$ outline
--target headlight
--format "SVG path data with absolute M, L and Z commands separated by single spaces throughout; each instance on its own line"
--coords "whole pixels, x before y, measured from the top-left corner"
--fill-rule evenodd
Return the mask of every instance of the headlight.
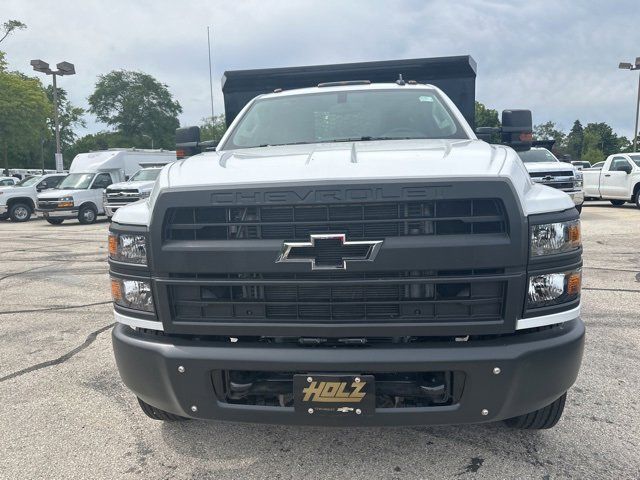
M 581 269 L 578 269 L 564 272 L 536 275 L 529 277 L 528 293 L 527 300 L 527 307 L 532 308 L 555 305 L 572 301 L 579 297 L 581 289 Z
M 152 191 L 144 191 L 140 192 L 140 197 L 141 199 L 148 198 L 150 196 L 151 192 Z
M 575 177 L 574 186 L 577 187 L 582 187 L 583 185 L 583 173 L 579 171 L 577 171 Z
M 114 303 L 123 307 L 150 312 L 154 312 L 153 298 L 149 281 L 124 279 L 116 278 L 111 278 L 111 290 Z
M 60 208 L 64 208 L 73 207 L 74 205 L 74 200 L 72 196 L 66 196 L 58 199 L 58 203 L 57 207 Z
M 139 234 L 127 234 L 110 232 L 108 241 L 109 249 L 109 256 L 114 260 L 127 263 L 131 263 L 143 265 L 147 265 L 147 259 L 146 236 Z
M 571 221 L 531 226 L 530 246 L 531 256 L 534 257 L 567 252 L 580 249 L 581 243 L 581 237 L 580 220 L 571 220 Z

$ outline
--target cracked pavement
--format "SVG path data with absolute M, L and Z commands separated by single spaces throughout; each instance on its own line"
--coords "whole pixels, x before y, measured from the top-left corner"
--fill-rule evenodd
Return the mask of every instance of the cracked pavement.
M 0 223 L 0 478 L 22 479 L 181 478 L 197 479 L 304 478 L 489 478 L 553 479 L 640 478 L 640 331 L 637 305 L 640 298 L 640 211 L 630 205 L 617 209 L 603 202 L 589 202 L 583 211 L 584 269 L 583 317 L 588 327 L 584 363 L 576 385 L 570 390 L 564 416 L 555 429 L 539 432 L 512 431 L 499 424 L 439 427 L 341 429 L 232 424 L 223 422 L 193 422 L 166 424 L 148 419 L 139 409 L 134 396 L 121 384 L 111 350 L 110 331 L 112 323 L 106 258 L 107 222 L 85 227 L 72 220 L 56 227 L 38 219 L 24 224 Z

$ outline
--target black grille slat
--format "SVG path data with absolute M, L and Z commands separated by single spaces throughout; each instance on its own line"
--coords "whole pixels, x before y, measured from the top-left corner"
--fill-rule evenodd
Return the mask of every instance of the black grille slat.
M 318 274 L 255 274 L 251 275 L 229 274 L 214 280 L 201 279 L 204 285 L 195 288 L 191 283 L 173 283 L 169 285 L 170 296 L 173 300 L 175 321 L 195 321 L 212 322 L 232 319 L 257 321 L 264 320 L 280 322 L 293 320 L 331 322 L 372 320 L 377 321 L 399 320 L 410 321 L 493 321 L 502 319 L 507 280 L 502 272 L 447 271 L 443 272 L 394 272 L 390 274 L 380 273 L 323 272 Z
M 199 207 L 181 207 L 168 209 L 164 240 L 216 240 L 261 239 L 308 240 L 311 233 L 346 233 L 348 239 L 379 238 L 416 235 L 464 235 L 509 233 L 502 201 L 498 199 L 469 199 L 465 200 L 437 200 L 421 202 L 394 202 L 363 204 L 359 203 L 312 206 Z

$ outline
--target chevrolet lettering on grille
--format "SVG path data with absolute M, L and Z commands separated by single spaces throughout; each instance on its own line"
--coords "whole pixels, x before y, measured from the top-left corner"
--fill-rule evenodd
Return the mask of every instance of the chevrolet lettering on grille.
M 310 242 L 284 242 L 281 253 L 277 259 L 276 263 L 311 263 L 311 270 L 346 270 L 348 262 L 361 261 L 374 261 L 384 240 L 360 241 L 346 241 L 346 234 L 310 234 Z

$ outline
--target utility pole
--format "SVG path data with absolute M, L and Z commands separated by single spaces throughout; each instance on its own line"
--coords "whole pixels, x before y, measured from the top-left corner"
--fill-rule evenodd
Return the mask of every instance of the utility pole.
M 56 141 L 56 152 L 55 156 L 56 170 L 60 174 L 64 168 L 62 155 L 61 151 L 58 106 L 57 81 L 57 76 L 72 75 L 76 74 L 74 65 L 66 61 L 58 63 L 56 66 L 58 70 L 54 71 L 49 68 L 49 64 L 41 60 L 32 60 L 30 63 L 35 71 L 47 74 L 48 75 L 52 75 L 53 79 L 54 114 L 55 133 Z
M 209 68 L 210 92 L 211 110 L 211 120 L 213 125 L 215 116 L 214 115 L 213 89 L 212 76 L 212 66 L 211 51 L 210 28 L 208 25 L 207 28 L 208 50 Z
M 638 89 L 636 103 L 636 107 L 635 126 L 634 130 L 633 151 L 636 152 L 637 150 L 638 136 L 638 127 L 640 112 L 640 74 L 638 80 Z M 634 64 L 623 62 L 619 63 L 619 69 L 624 69 L 633 71 L 636 70 L 640 70 L 640 57 L 637 57 Z

